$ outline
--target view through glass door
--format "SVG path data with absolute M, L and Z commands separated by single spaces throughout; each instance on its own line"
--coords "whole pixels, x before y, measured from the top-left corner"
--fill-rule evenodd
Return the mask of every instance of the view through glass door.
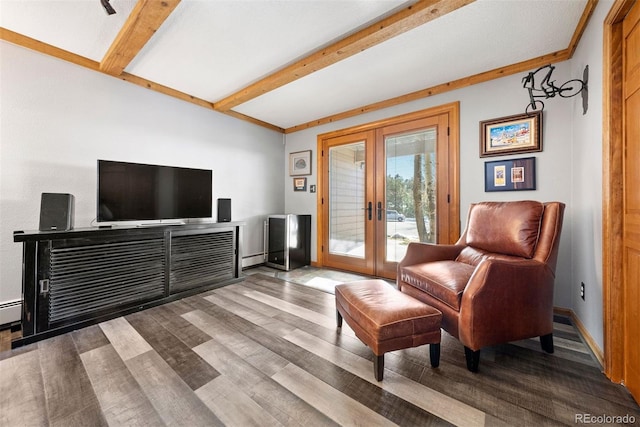
M 385 242 L 384 262 L 389 263 L 399 262 L 405 255 L 409 241 L 436 242 L 436 209 L 437 201 L 435 197 L 437 181 L 435 162 L 437 128 L 431 128 L 416 132 L 388 137 L 384 141 L 386 163 L 384 199 L 385 217 L 383 238 Z
M 458 223 L 450 219 L 450 175 L 458 169 L 449 167 L 450 151 L 448 133 L 448 114 L 439 115 L 382 126 L 368 131 L 322 139 L 322 222 L 319 235 L 322 239 L 322 264 L 330 267 L 395 279 L 397 264 L 405 255 L 410 242 L 450 243 L 450 224 Z

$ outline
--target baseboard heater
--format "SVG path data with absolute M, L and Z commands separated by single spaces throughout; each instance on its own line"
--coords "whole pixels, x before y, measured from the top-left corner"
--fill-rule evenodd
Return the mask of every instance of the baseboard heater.
M 5 327 L 9 327 L 13 323 L 20 320 L 21 314 L 21 308 L 22 302 L 21 298 L 16 300 L 8 301 L 0 303 L 0 329 L 5 329 Z

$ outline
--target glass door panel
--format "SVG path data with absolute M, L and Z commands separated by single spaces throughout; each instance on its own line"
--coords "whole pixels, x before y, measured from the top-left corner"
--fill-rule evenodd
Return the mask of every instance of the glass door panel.
M 364 211 L 366 207 L 365 166 L 365 141 L 352 143 L 329 148 L 329 254 L 365 259 L 365 223 L 366 215 Z
M 385 200 L 385 262 L 398 262 L 405 256 L 407 247 L 410 242 L 436 242 L 436 186 L 437 182 L 436 169 L 436 157 L 437 127 L 427 129 L 390 136 L 384 138 L 386 171 Z

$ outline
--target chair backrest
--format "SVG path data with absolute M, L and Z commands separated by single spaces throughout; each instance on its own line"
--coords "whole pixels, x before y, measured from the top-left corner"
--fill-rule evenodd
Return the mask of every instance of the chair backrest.
M 534 256 L 535 259 L 546 264 L 555 272 L 557 263 L 558 252 L 565 208 L 565 204 L 558 202 L 548 202 L 544 204 L 545 208 L 542 225 L 540 231 L 540 235 Z
M 482 202 L 471 204 L 469 212 L 467 226 L 457 244 L 468 246 L 461 252 L 460 261 L 476 264 L 485 257 L 493 255 L 534 259 L 547 264 L 554 272 L 556 267 L 558 247 L 564 209 L 565 205 L 559 202 L 542 203 L 535 201 L 526 200 L 509 202 Z

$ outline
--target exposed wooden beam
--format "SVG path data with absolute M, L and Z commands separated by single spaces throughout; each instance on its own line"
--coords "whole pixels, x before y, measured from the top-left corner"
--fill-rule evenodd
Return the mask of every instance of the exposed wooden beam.
M 132 11 L 124 25 L 102 60 L 100 64 L 100 68 L 103 72 L 117 76 L 121 74 L 126 67 L 150 39 L 157 30 L 182 0 L 139 0 Z
M 213 110 L 213 104 L 210 102 L 140 77 L 127 73 L 123 73 L 116 77 L 101 70 L 98 62 L 25 36 L 2 27 L 0 27 L 0 39 L 31 50 L 41 53 L 117 78 L 159 93 L 179 99 L 208 109 Z M 245 115 L 231 111 L 222 113 L 233 117 L 259 125 L 278 132 L 284 132 L 284 129 Z
M 506 76 L 540 67 L 547 64 L 559 62 L 568 59 L 568 49 L 560 51 L 504 67 L 499 68 L 424 89 L 375 103 L 353 109 L 285 129 L 285 133 L 291 133 L 328 123 L 405 103 L 450 91 L 470 86 Z M 528 98 L 523 98 L 523 110 Z
M 91 69 L 95 71 L 99 71 L 99 63 L 90 59 L 39 41 L 7 29 L 3 27 L 0 27 L 0 39 L 1 39 L 14 44 L 32 50 L 69 62 Z
M 290 133 L 408 102 L 465 87 L 536 68 L 543 65 L 564 61 L 571 58 L 580 39 L 599 0 L 588 0 L 587 4 L 568 48 L 563 50 L 515 64 L 467 77 L 350 110 L 301 124 L 285 129 L 234 111 L 229 108 L 246 101 L 237 102 L 230 99 L 233 95 L 227 98 L 231 103 L 224 105 L 223 100 L 215 104 L 136 76 L 124 72 L 119 78 L 141 86 L 209 109 L 213 109 L 226 114 L 279 132 Z M 334 50 L 339 43 L 349 41 L 347 38 L 292 65 L 246 88 L 237 94 L 264 83 L 266 88 L 253 94 L 247 100 L 269 91 L 268 86 L 278 83 L 278 87 L 354 54 L 359 51 L 350 52 Z M 351 38 L 360 35 L 364 42 L 365 36 L 360 34 L 368 29 L 375 32 L 376 28 L 393 30 L 394 25 L 400 25 L 395 21 L 402 13 L 410 15 L 402 22 L 409 27 L 403 31 L 396 28 L 396 35 L 420 25 L 415 23 L 415 19 L 425 19 L 416 10 L 433 14 L 430 19 L 440 16 L 474 1 L 470 0 L 439 1 L 431 0 L 418 2 L 410 7 L 355 34 Z M 0 39 L 98 71 L 104 72 L 97 62 L 0 27 Z M 285 71 L 298 65 L 304 74 L 287 81 L 281 79 L 291 78 Z M 320 59 L 316 60 L 315 56 L 339 57 L 323 65 Z M 345 44 L 346 49 L 356 46 L 356 41 Z M 362 48 L 362 50 L 381 42 L 370 39 L 371 45 Z M 394 35 L 384 35 L 381 31 L 377 36 L 389 38 Z M 437 9 L 436 5 L 443 5 L 442 9 Z M 323 66 L 314 69 L 314 64 Z
M 570 59 L 573 55 L 582 35 L 599 0 L 588 0 L 569 45 L 566 49 L 511 65 L 499 68 L 435 86 L 350 110 L 284 129 L 286 133 L 292 133 L 309 128 L 378 110 L 454 90 L 537 68 L 541 66 Z
M 214 103 L 214 108 L 219 111 L 226 111 L 263 94 L 278 88 L 381 43 L 387 40 L 449 13 L 459 8 L 474 2 L 476 0 L 422 0 L 349 36 L 336 42 L 329 46 L 319 50 L 219 101 Z

